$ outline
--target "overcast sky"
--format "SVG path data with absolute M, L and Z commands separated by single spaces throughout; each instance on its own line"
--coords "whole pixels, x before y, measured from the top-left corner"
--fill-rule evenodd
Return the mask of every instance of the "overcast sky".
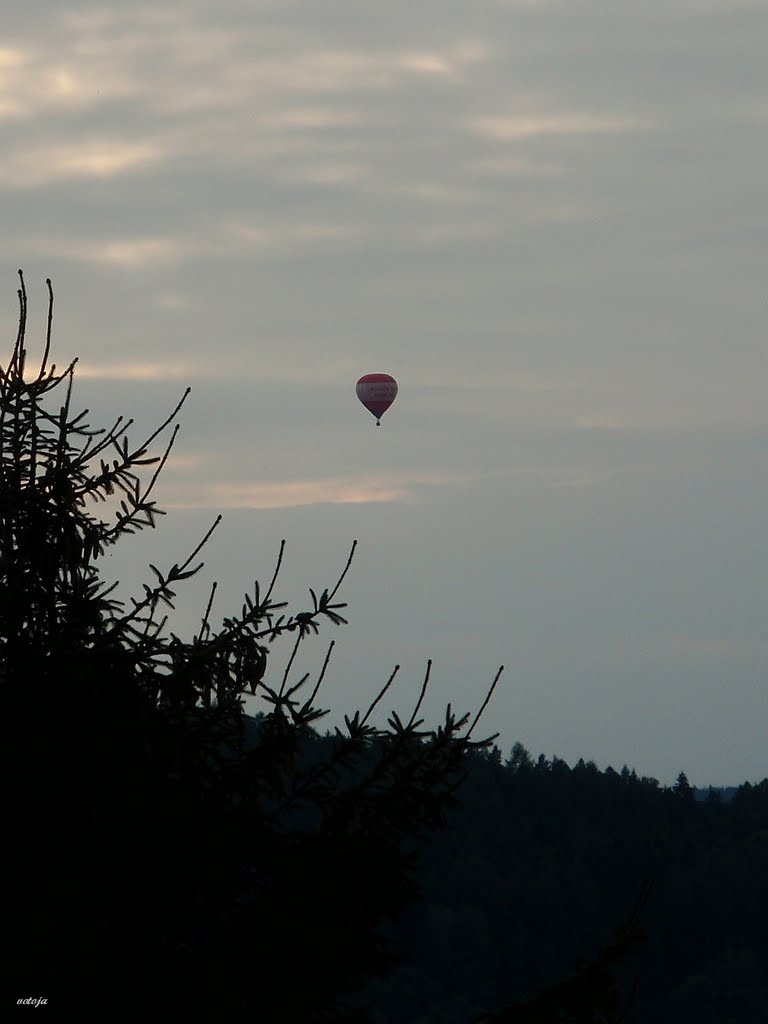
M 138 591 L 148 559 L 180 560 L 220 510 L 225 519 L 206 550 L 206 578 L 180 602 L 178 627 L 190 634 L 212 579 L 220 581 L 219 617 L 236 609 L 254 578 L 269 579 L 281 538 L 288 544 L 281 594 L 301 606 L 308 588 L 331 585 L 356 537 L 360 546 L 345 588 L 351 624 L 308 643 L 300 671 L 318 671 L 329 639 L 338 641 L 324 696 L 336 714 L 367 703 L 399 662 L 401 679 L 386 708 L 410 709 L 429 657 L 434 660 L 431 718 L 450 700 L 463 711 L 476 708 L 500 663 L 507 669 L 484 723 L 506 754 L 514 741 L 572 762 L 581 756 L 672 782 L 681 769 L 697 784 L 729 784 L 768 776 L 768 430 L 766 316 L 768 129 L 768 8 L 762 0 L 526 0 L 387 0 L 197 0 L 100 4 L 33 1 L 6 11 L 0 41 L 0 324 L 9 340 L 15 330 L 17 266 L 27 272 L 33 341 L 44 329 L 46 275 L 56 288 L 55 355 L 59 363 L 80 356 L 77 397 L 99 424 L 121 411 L 149 429 L 192 384 L 177 448 L 157 495 L 169 514 L 154 534 L 116 551 L 108 566 L 129 593 Z M 394 374 L 401 393 L 379 428 L 354 397 L 357 377 L 373 370 Z M 288 648 L 274 650 L 270 669 L 280 674 Z

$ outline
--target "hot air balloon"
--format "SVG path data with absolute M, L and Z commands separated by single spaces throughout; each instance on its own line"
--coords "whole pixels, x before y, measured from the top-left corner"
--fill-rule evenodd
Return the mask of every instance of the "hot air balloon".
M 356 393 L 359 400 L 376 418 L 376 426 L 380 425 L 381 417 L 397 398 L 398 386 L 396 380 L 391 376 L 385 373 L 370 373 L 361 377 L 356 383 Z

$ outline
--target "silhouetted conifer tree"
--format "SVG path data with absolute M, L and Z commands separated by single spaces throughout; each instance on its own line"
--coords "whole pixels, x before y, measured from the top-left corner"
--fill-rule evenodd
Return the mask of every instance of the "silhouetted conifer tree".
M 312 727 L 326 713 L 316 702 L 334 644 L 315 677 L 292 678 L 294 659 L 303 640 L 323 623 L 344 624 L 339 591 L 355 549 L 333 587 L 311 592 L 311 606 L 293 614 L 275 597 L 283 550 L 266 589 L 256 584 L 238 612 L 211 626 L 214 584 L 196 636 L 185 640 L 168 629 L 163 609 L 174 606 L 175 588 L 200 570 L 199 555 L 219 518 L 187 558 L 169 567 L 150 566 L 153 579 L 127 605 L 101 580 L 100 559 L 112 545 L 156 523 L 155 484 L 172 450 L 186 393 L 161 425 L 139 444 L 129 439 L 132 421 L 118 417 L 108 429 L 93 429 L 72 404 L 76 361 L 59 370 L 51 361 L 52 289 L 41 361 L 32 368 L 26 347 L 27 295 L 21 276 L 19 328 L 9 360 L 0 373 L 0 670 L 4 795 L 11 856 L 5 875 L 12 951 L 3 973 L 15 996 L 44 995 L 51 1005 L 110 1017 L 131 1010 L 207 1014 L 214 1020 L 262 1011 L 261 1019 L 292 1022 L 343 1019 L 343 997 L 393 962 L 380 926 L 412 896 L 411 869 L 421 838 L 439 825 L 470 749 L 490 744 L 470 738 L 499 674 L 474 720 L 447 711 L 443 723 L 425 730 L 419 713 L 429 681 L 429 668 L 412 712 L 377 728 L 371 715 L 393 683 L 397 668 L 367 710 L 350 713 L 333 737 L 319 737 Z M 287 668 L 278 679 L 268 671 L 274 644 L 291 643 Z M 244 694 L 263 696 L 268 712 L 256 723 L 243 714 Z M 110 519 L 94 514 L 113 505 Z M 160 455 L 151 450 L 165 436 Z
M 693 790 L 685 773 L 681 771 L 678 775 L 672 791 L 679 797 L 688 801 L 693 801 L 695 795 Z

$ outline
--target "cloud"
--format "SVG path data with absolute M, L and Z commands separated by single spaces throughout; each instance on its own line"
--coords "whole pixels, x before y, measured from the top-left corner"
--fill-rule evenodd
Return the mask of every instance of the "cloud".
M 158 115 L 180 115 L 247 108 L 252 114 L 266 113 L 267 119 L 281 116 L 275 101 L 299 96 L 310 98 L 390 90 L 410 79 L 458 79 L 486 55 L 482 42 L 465 41 L 437 48 L 383 48 L 373 45 L 318 44 L 307 40 L 302 32 L 268 17 L 210 18 L 204 8 L 191 11 L 184 5 L 165 7 L 135 5 L 123 10 L 56 12 L 55 33 L 30 31 L 13 45 L 0 49 L 0 116 L 31 119 L 52 113 L 73 113 L 107 108 L 117 101 L 133 101 Z M 321 127 L 328 122 L 297 119 L 294 127 Z
M 105 364 L 84 360 L 78 363 L 77 378 L 85 380 L 141 381 L 184 380 L 200 378 L 210 379 L 216 371 L 209 366 L 205 366 L 203 362 L 175 361 L 134 361 Z
M 144 237 L 140 238 L 94 241 L 56 241 L 49 239 L 39 248 L 49 254 L 57 254 L 79 262 L 92 263 L 120 270 L 140 270 L 179 263 L 195 254 L 196 246 L 193 240 L 181 238 Z
M 150 87 L 148 82 L 140 83 L 130 74 L 130 68 L 119 59 L 119 46 L 105 47 L 102 52 L 84 47 L 68 36 L 66 29 L 53 38 L 32 38 L 17 47 L 0 50 L 0 117 L 9 120 L 31 120 L 49 114 L 64 116 L 103 107 L 116 100 L 126 100 Z M 68 51 L 73 55 L 68 59 L 61 55 Z
M 234 222 L 222 219 L 204 235 L 202 229 L 195 235 L 120 237 L 101 239 L 74 239 L 44 237 L 25 244 L 25 248 L 39 256 L 60 258 L 96 265 L 101 270 L 144 272 L 159 268 L 179 266 L 192 261 L 228 259 L 263 250 L 282 252 L 299 250 L 312 245 L 322 245 L 325 249 L 332 243 L 341 243 L 355 237 L 356 232 L 345 224 L 312 222 L 277 225 L 270 223 L 250 224 L 246 221 Z M 180 308 L 178 297 L 160 302 L 167 308 Z
M 257 483 L 242 483 L 234 481 L 202 482 L 198 481 L 185 485 L 172 485 L 164 489 L 169 499 L 162 502 L 164 508 L 206 508 L 225 509 L 240 508 L 273 509 L 325 504 L 353 504 L 382 503 L 415 500 L 419 488 L 446 485 L 466 480 L 463 475 L 410 472 L 402 474 L 379 474 L 375 476 L 346 476 L 324 479 L 306 479 L 290 481 L 265 481 Z
M 630 131 L 635 125 L 630 120 L 579 113 L 567 114 L 540 113 L 505 116 L 482 116 L 472 119 L 469 123 L 470 129 L 481 136 L 500 142 L 517 141 L 549 136 L 594 135 Z
M 190 304 L 190 300 L 188 296 L 180 292 L 172 291 L 168 291 L 157 296 L 155 300 L 155 305 L 160 309 L 172 311 L 179 311 L 187 308 Z
M 232 354 L 227 360 L 211 359 L 201 354 L 196 358 L 167 358 L 161 359 L 150 357 L 105 362 L 86 356 L 78 361 L 76 375 L 78 380 L 111 381 L 174 381 L 182 383 L 200 379 L 210 382 L 220 380 L 242 384 L 249 381 L 257 382 L 268 388 L 275 384 L 283 386 L 283 393 L 302 384 L 315 388 L 322 382 L 333 382 L 338 384 L 339 380 L 355 379 L 346 360 L 329 355 L 320 366 L 310 362 L 297 367 L 290 356 L 285 363 L 260 359 L 245 360 Z M 171 294 L 158 296 L 156 303 L 172 310 L 185 309 L 193 300 Z M 260 349 L 268 352 L 272 343 L 265 340 L 260 342 Z M 229 395 L 225 401 L 235 401 Z
M 0 163 L 0 185 L 22 188 L 32 188 L 73 179 L 96 179 L 113 177 L 160 162 L 165 156 L 163 146 L 146 140 L 82 139 L 75 143 L 34 144 L 6 150 Z
M 402 68 L 411 73 L 424 76 L 454 79 L 463 79 L 472 67 L 488 58 L 489 49 L 482 41 L 468 41 L 439 50 L 409 51 L 401 53 L 397 59 Z
M 330 223 L 302 223 L 275 225 L 268 223 L 250 223 L 246 221 L 225 224 L 224 233 L 230 244 L 234 241 L 238 248 L 285 248 L 297 243 L 327 242 L 353 237 L 356 232 L 350 225 Z
M 290 176 L 291 180 L 301 183 L 307 183 L 332 186 L 345 186 L 362 178 L 364 174 L 364 169 L 360 164 L 336 162 L 323 164 L 312 165 L 299 169 Z
M 609 415 L 597 414 L 591 414 L 587 415 L 581 415 L 576 418 L 576 425 L 578 429 L 590 431 L 616 431 L 624 429 L 626 424 L 617 417 Z

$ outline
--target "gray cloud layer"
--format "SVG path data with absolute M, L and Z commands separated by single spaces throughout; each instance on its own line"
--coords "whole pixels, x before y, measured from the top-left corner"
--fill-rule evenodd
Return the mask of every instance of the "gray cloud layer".
M 701 782 L 762 776 L 765 559 L 759 510 L 767 499 L 764 313 L 766 130 L 765 4 L 727 0 L 616 5 L 594 0 L 363 5 L 348 0 L 198 3 L 20 6 L 0 48 L 0 214 L 4 237 L 0 267 L 8 288 L 0 323 L 11 334 L 15 267 L 24 265 L 42 330 L 44 276 L 55 279 L 58 359 L 81 358 L 80 394 L 98 420 L 118 409 L 151 421 L 193 384 L 177 461 L 162 492 L 184 537 L 212 508 L 231 508 L 231 540 L 216 543 L 233 587 L 250 540 L 261 559 L 291 530 L 307 574 L 328 565 L 319 553 L 361 536 L 354 628 L 344 635 L 333 699 L 342 703 L 375 689 L 395 661 L 441 663 L 442 692 L 468 707 L 500 660 L 514 667 L 489 726 L 540 750 L 635 762 L 640 770 L 669 779 L 683 767 Z M 399 377 L 402 393 L 379 432 L 353 399 L 356 376 L 380 368 Z

